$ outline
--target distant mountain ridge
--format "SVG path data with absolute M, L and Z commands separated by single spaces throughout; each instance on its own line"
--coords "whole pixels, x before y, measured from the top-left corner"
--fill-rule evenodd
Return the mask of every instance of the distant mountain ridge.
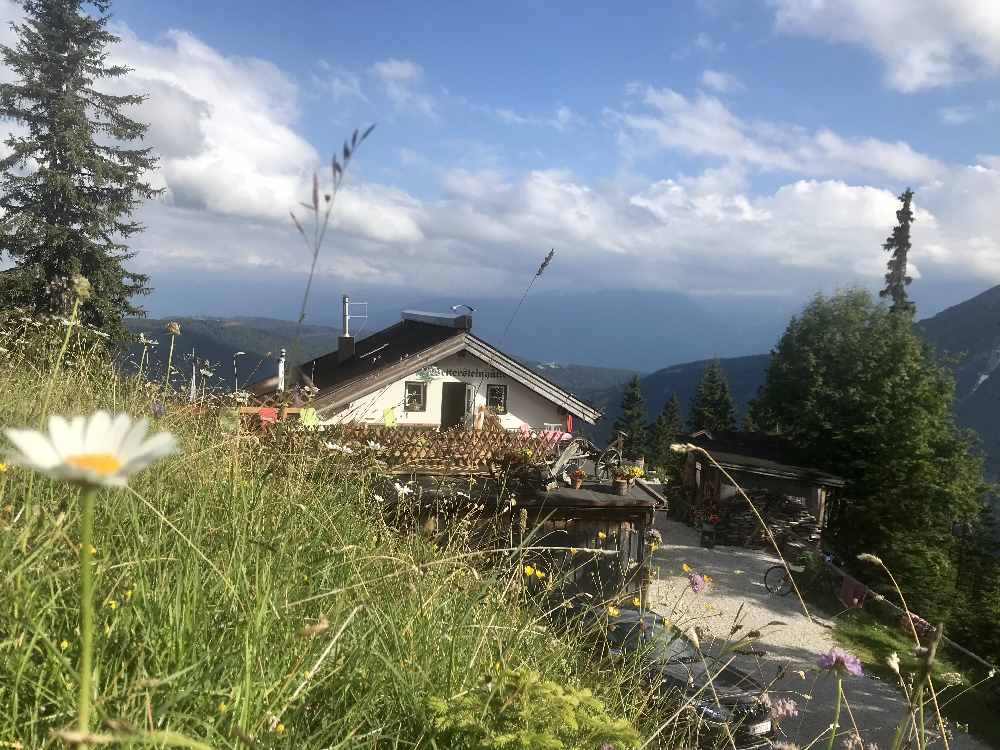
M 979 433 L 990 477 L 1000 477 L 1000 284 L 916 324 L 919 331 L 952 368 L 956 382 L 955 413 L 958 423 Z M 295 322 L 261 317 L 222 318 L 191 316 L 174 318 L 180 322 L 183 334 L 176 342 L 175 362 L 179 368 L 193 348 L 199 358 L 213 362 L 217 386 L 230 389 L 233 384 L 233 353 L 243 351 L 237 362 L 240 384 L 275 374 L 279 349 L 289 347 L 295 331 Z M 598 440 L 607 440 L 619 411 L 624 385 L 637 371 L 623 368 L 543 362 L 520 356 L 518 360 L 603 411 L 605 416 L 592 432 Z M 673 392 L 677 394 L 685 417 L 698 380 L 710 359 L 696 359 L 640 375 L 650 423 Z M 763 382 L 770 354 L 720 358 L 720 363 L 730 385 L 739 419 Z M 332 326 L 304 325 L 301 344 L 304 359 L 335 350 L 340 331 Z M 169 341 L 163 330 L 168 319 L 134 319 L 127 322 L 130 330 L 161 341 L 153 356 L 152 372 L 162 373 Z M 130 355 L 137 360 L 142 347 L 131 346 Z M 370 321 L 372 331 L 386 321 Z

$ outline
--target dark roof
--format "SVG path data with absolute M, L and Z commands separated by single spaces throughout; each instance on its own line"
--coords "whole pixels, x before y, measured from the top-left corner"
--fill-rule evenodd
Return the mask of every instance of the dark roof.
M 421 368 L 461 351 L 467 351 L 580 418 L 593 424 L 601 413 L 556 384 L 517 362 L 466 330 L 450 326 L 405 319 L 356 342 L 354 355 L 341 362 L 336 351 L 306 362 L 298 369 L 304 379 L 320 390 L 315 403 L 319 411 L 333 409 L 362 397 Z M 251 386 L 251 392 L 260 395 L 273 391 L 278 379 L 274 377 Z
M 304 364 L 300 369 L 322 393 L 392 364 L 396 364 L 443 342 L 461 335 L 464 331 L 454 328 L 407 320 L 403 320 L 356 342 L 354 355 L 340 364 L 336 351 L 321 356 Z
M 719 464 L 726 468 L 765 475 L 802 480 L 828 486 L 842 486 L 846 483 L 843 478 L 820 470 L 803 466 L 804 460 L 798 447 L 788 439 L 760 432 L 710 431 L 703 430 L 688 436 L 686 441 L 708 451 Z

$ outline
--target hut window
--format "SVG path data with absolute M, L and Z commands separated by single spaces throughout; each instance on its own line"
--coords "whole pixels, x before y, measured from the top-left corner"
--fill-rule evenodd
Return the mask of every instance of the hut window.
M 404 410 L 407 412 L 422 412 L 426 411 L 426 400 L 427 384 L 422 382 L 405 382 L 405 397 Z
M 496 414 L 507 414 L 507 385 L 501 384 L 488 384 L 486 396 L 488 408 Z

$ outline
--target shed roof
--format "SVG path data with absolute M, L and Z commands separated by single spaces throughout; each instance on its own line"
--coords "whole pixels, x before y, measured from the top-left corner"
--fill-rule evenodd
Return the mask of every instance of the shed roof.
M 708 451 L 719 464 L 728 469 L 775 477 L 792 479 L 824 486 L 841 487 L 847 483 L 843 478 L 830 473 L 800 465 L 802 453 L 794 443 L 784 438 L 760 432 L 711 431 L 701 430 L 688 436 L 687 441 Z

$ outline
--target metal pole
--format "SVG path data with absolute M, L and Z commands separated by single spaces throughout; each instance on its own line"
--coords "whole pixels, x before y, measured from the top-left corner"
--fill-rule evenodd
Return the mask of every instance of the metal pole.
M 239 351 L 233 354 L 234 378 L 234 392 L 239 394 L 238 379 L 237 358 L 242 355 L 245 355 L 245 352 Z

